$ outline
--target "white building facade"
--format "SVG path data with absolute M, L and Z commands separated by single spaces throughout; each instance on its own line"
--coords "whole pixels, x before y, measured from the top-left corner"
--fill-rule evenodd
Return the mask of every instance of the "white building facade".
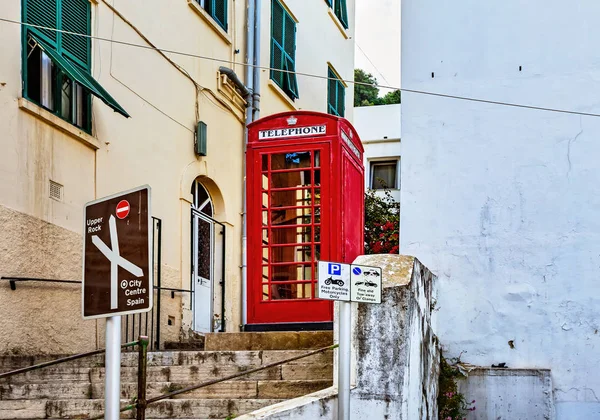
M 504 363 L 511 368 L 551 368 L 556 419 L 600 419 L 600 378 L 596 373 L 600 364 L 600 304 L 598 278 L 600 263 L 600 229 L 597 212 L 600 196 L 600 169 L 598 165 L 600 118 L 413 93 L 403 92 L 402 134 L 403 146 L 402 186 L 401 253 L 415 255 L 438 275 L 437 319 L 435 328 L 448 357 L 461 356 L 462 361 L 483 366 Z M 600 3 L 588 0 L 572 4 L 555 1 L 507 1 L 496 3 L 467 0 L 459 3 L 407 0 L 402 3 L 402 85 L 404 89 L 595 114 L 600 114 L 600 51 L 596 46 L 600 31 L 595 19 L 600 13 Z
M 400 202 L 401 176 L 401 152 L 400 121 L 401 104 L 390 105 L 372 106 L 354 108 L 354 124 L 360 136 L 365 150 L 364 154 L 365 178 L 365 188 L 377 191 L 379 195 L 383 193 L 384 185 L 389 189 L 395 201 Z

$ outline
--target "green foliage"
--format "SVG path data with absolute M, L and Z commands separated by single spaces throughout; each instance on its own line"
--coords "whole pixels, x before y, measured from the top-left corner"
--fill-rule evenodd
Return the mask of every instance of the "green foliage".
M 378 98 L 380 101 L 379 105 L 380 103 L 381 105 L 400 104 L 401 102 L 401 92 L 398 88 L 397 90 L 390 92 L 389 92 L 382 98 Z
M 372 74 L 368 73 L 361 69 L 354 69 L 354 82 L 365 83 L 369 85 L 355 84 L 354 87 L 354 107 L 363 106 L 367 106 L 374 105 L 378 98 L 379 90 L 377 86 L 377 79 Z
M 464 420 L 466 412 L 475 410 L 474 404 L 475 400 L 467 403 L 463 394 L 458 392 L 457 379 L 463 376 L 460 372 L 457 367 L 450 365 L 444 357 L 441 357 L 438 395 L 437 402 L 438 400 L 439 420 Z
M 385 188 L 383 198 L 371 189 L 365 195 L 365 232 L 364 236 L 365 244 L 365 254 L 399 253 L 399 232 L 400 204 L 394 200 L 389 189 Z
M 361 69 L 355 69 L 354 74 L 354 81 L 356 82 L 369 84 L 368 85 L 358 84 L 354 85 L 354 107 L 381 105 L 397 104 L 401 103 L 401 92 L 399 89 L 388 93 L 382 97 L 379 97 L 379 89 L 377 86 L 378 83 L 376 78 L 372 74 L 368 73 Z

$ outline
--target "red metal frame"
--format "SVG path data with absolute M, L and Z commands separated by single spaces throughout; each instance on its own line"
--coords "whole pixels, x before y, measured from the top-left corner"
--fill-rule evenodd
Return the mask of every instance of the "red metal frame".
M 345 119 L 321 113 L 300 111 L 272 115 L 249 125 L 249 142 L 247 154 L 248 218 L 248 324 L 329 322 L 333 318 L 333 305 L 331 301 L 316 299 L 316 259 L 349 262 L 362 252 L 364 218 L 364 170 L 362 162 L 363 149 L 356 131 Z M 327 133 L 310 137 L 289 137 L 282 139 L 259 139 L 258 131 L 324 125 Z M 302 163 L 303 167 L 290 167 L 287 157 L 310 151 L 309 161 Z M 352 209 L 344 209 L 348 204 L 344 196 L 353 197 Z M 290 117 L 296 121 L 294 125 L 287 124 Z M 307 261 L 297 261 L 298 253 Z M 277 280 L 276 275 L 281 275 L 286 280 Z M 319 155 L 319 163 L 315 161 L 316 151 Z M 343 178 L 353 179 L 349 184 Z M 276 180 L 284 186 L 275 186 Z M 348 167 L 353 173 L 348 177 Z M 274 192 L 278 198 L 274 203 Z M 281 217 L 283 222 L 275 223 Z M 303 271 L 297 267 L 307 267 Z M 345 227 L 348 222 L 354 225 Z

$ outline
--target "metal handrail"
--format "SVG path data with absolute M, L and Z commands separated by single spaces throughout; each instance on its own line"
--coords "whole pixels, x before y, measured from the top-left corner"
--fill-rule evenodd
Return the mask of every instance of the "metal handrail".
M 16 285 L 14 284 L 18 281 L 27 282 L 25 281 L 34 282 L 45 282 L 58 283 L 79 284 L 83 283 L 79 280 L 67 280 L 55 279 L 39 278 L 27 277 L 5 276 L 1 276 L 0 280 L 9 280 L 12 290 L 16 290 Z M 194 291 L 192 290 L 163 287 L 154 285 L 154 290 L 163 290 L 175 292 L 190 293 L 194 293 Z
M 24 277 L 2 276 L 0 280 L 8 280 L 10 285 L 11 290 L 16 290 L 16 281 L 35 281 L 44 282 L 59 283 L 80 284 L 81 282 L 77 280 L 70 280 L 48 279 L 40 278 Z
M 83 358 L 100 354 L 104 353 L 107 350 L 103 349 L 99 349 L 93 351 L 82 353 L 61 358 L 31 366 L 14 370 L 8 372 L 0 373 L 0 379 L 1 379 L 24 373 L 35 370 L 59 364 L 76 360 Z M 126 343 L 121 345 L 121 349 L 122 348 L 132 347 L 140 344 L 140 340 L 132 342 Z
M 326 347 L 280 361 L 271 363 L 260 367 L 202 383 L 197 385 L 194 385 L 149 399 L 145 400 L 145 384 L 146 362 L 140 357 L 139 371 L 144 373 L 139 375 L 139 381 L 144 380 L 143 387 L 141 382 L 139 382 L 138 397 L 134 403 L 126 405 L 120 409 L 120 412 L 130 411 L 137 408 L 136 417 L 139 420 L 144 420 L 146 407 L 150 404 L 178 395 L 189 392 L 212 385 L 258 372 L 321 353 L 338 348 L 339 344 L 334 344 Z M 104 418 L 104 414 L 96 417 L 93 417 L 89 420 L 99 420 Z

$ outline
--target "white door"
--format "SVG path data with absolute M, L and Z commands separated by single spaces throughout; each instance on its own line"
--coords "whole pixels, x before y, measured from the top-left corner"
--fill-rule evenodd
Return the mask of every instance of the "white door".
M 198 332 L 211 332 L 213 320 L 213 290 L 214 268 L 214 222 L 200 214 L 192 211 L 193 223 L 193 277 L 192 277 L 194 296 L 193 304 L 194 330 Z

